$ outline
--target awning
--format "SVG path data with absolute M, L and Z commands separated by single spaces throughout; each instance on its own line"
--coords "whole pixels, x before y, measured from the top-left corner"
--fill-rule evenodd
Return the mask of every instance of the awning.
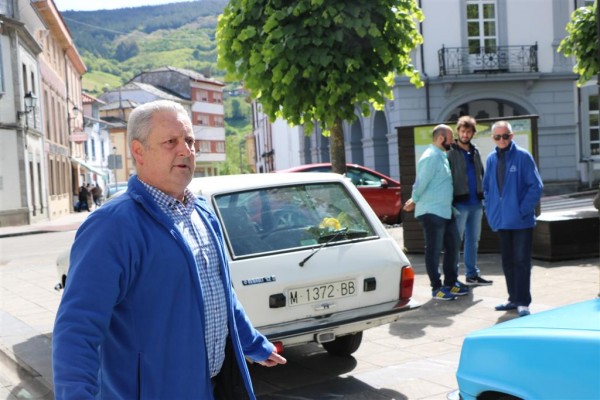
M 97 167 L 93 166 L 82 160 L 74 157 L 72 157 L 71 160 L 74 163 L 78 164 L 82 167 L 100 176 L 104 177 L 107 173 L 103 171 Z

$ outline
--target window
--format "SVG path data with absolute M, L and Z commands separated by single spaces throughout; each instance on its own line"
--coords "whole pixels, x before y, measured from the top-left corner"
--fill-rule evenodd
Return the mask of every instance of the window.
M 216 152 L 219 153 L 225 153 L 225 142 L 221 141 L 220 141 L 216 143 Z
M 467 0 L 467 41 L 470 54 L 490 53 L 496 51 L 497 43 L 496 14 L 496 9 L 495 0 Z
M 375 236 L 374 231 L 350 195 L 341 184 L 334 183 L 300 185 L 282 186 L 269 189 L 259 189 L 216 196 L 217 207 L 223 223 L 228 243 L 235 257 L 246 256 L 275 251 L 290 251 L 317 246 L 324 243 L 344 242 L 362 240 L 367 240 Z
M 199 90 L 197 91 L 197 95 L 196 97 L 197 101 L 206 102 L 208 102 L 208 91 L 204 90 Z
M 198 149 L 199 147 L 199 152 L 204 153 L 210 153 L 211 151 L 211 145 L 210 141 L 200 141 L 199 144 Z
M 2 42 L 0 39 L 0 94 L 4 92 L 4 79 L 3 60 Z M 1 10 L 1 6 L 0 8 Z M 1 11 L 0 13 L 1 15 Z
M 600 113 L 599 108 L 599 97 L 596 93 L 596 95 L 590 95 L 589 98 L 588 119 L 589 127 L 590 153 L 591 157 L 600 157 L 600 128 L 599 119 Z

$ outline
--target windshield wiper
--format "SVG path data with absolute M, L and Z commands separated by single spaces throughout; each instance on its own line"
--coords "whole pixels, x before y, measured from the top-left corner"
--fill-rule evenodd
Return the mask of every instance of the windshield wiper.
M 314 249 L 312 253 L 311 253 L 299 263 L 301 267 L 313 256 L 324 247 L 341 235 L 345 234 L 348 230 L 348 227 L 337 230 L 331 231 L 326 234 L 320 236 L 319 239 L 328 238 L 328 240 L 320 245 L 320 246 Z
M 322 242 L 322 240 L 326 239 L 330 240 L 334 235 L 336 239 L 341 236 L 345 239 L 353 239 L 360 238 L 368 236 L 369 232 L 365 230 L 354 230 L 347 228 L 342 229 L 344 230 L 339 230 L 328 232 L 320 236 L 319 237 L 319 242 Z

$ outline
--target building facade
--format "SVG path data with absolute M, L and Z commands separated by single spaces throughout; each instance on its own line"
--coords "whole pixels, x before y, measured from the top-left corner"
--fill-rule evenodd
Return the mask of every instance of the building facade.
M 39 32 L 45 31 L 44 21 L 26 0 L 0 0 L 0 226 L 27 224 L 48 218 L 49 212 L 46 181 L 46 165 L 44 153 L 44 144 L 43 109 L 40 105 L 41 81 L 38 59 L 43 50 L 38 39 Z
M 77 158 L 73 157 L 73 174 L 78 177 L 76 184 L 80 185 L 87 184 L 98 185 L 105 194 L 109 183 L 110 175 L 110 171 L 108 167 L 108 157 L 111 153 L 111 144 L 109 134 L 109 130 L 110 124 L 100 119 L 100 108 L 105 104 L 102 101 L 86 93 L 82 93 L 84 130 L 83 131 L 85 139 L 83 158 Z
M 47 29 L 38 32 L 37 37 L 43 49 L 39 59 L 42 84 L 41 97 L 44 117 L 45 157 L 47 168 L 49 215 L 51 219 L 70 214 L 74 205 L 73 198 L 77 195 L 79 186 L 77 171 L 87 167 L 78 163 L 84 150 L 84 144 L 87 138 L 83 129 L 81 77 L 87 70 L 85 65 L 76 48 L 72 37 L 57 8 L 52 0 L 35 0 L 30 2 L 43 19 Z
M 164 67 L 153 70 L 143 72 L 134 77 L 131 81 L 119 88 L 103 93 L 99 98 L 108 104 L 102 108 L 103 117 L 120 118 L 122 122 L 126 123 L 126 118 L 118 113 L 137 105 L 160 99 L 175 101 L 181 104 L 189 113 L 192 122 L 196 144 L 196 176 L 208 176 L 219 175 L 220 165 L 226 159 L 223 96 L 224 83 L 205 77 L 199 73 L 193 71 L 171 67 Z M 125 133 L 111 130 L 111 139 L 115 145 L 116 154 L 122 155 L 126 161 L 130 160 Z M 128 170 L 125 166 L 116 172 L 119 180 L 133 173 L 133 169 Z
M 592 1 L 536 0 L 420 0 L 420 5 L 426 18 L 419 27 L 425 42 L 413 52 L 413 61 L 426 85 L 418 90 L 402 77 L 397 78 L 393 89 L 394 99 L 387 102 L 384 110 L 372 112 L 368 117 L 359 116 L 354 122 L 344 124 L 346 161 L 364 165 L 396 178 L 400 178 L 397 127 L 454 121 L 466 113 L 476 118 L 494 118 L 527 115 L 538 115 L 538 160 L 546 194 L 560 193 L 597 186 L 600 176 L 600 140 L 598 126 L 598 87 L 594 80 L 581 88 L 576 87 L 577 76 L 572 72 L 574 62 L 556 51 L 566 34 L 565 27 L 575 6 L 591 5 Z M 329 161 L 329 142 L 318 130 L 309 136 L 299 135 L 300 164 Z

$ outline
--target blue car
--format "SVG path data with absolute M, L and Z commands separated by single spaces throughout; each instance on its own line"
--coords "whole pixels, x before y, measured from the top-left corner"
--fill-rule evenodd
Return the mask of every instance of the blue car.
M 516 399 L 600 399 L 600 299 L 595 299 L 570 305 L 512 320 L 469 334 L 463 344 L 457 376 L 460 397 L 449 395 L 448 398 L 457 397 L 467 400 Z

